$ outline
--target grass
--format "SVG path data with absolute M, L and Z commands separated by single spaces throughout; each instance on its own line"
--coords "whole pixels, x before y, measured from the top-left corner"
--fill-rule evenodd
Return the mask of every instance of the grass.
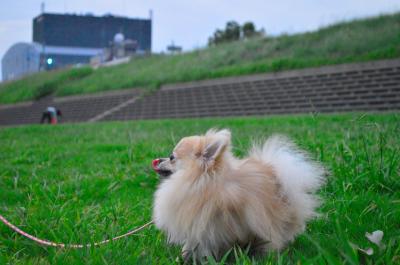
M 384 15 L 377 17 L 337 24 L 312 32 L 301 34 L 261 38 L 224 44 L 214 47 L 202 49 L 174 56 L 166 55 L 153 55 L 148 57 L 136 58 L 126 64 L 99 69 L 91 72 L 84 70 L 84 74 L 70 78 L 73 70 L 42 73 L 9 83 L 0 84 L 0 103 L 11 103 L 33 99 L 38 94 L 45 84 L 50 83 L 52 89 L 44 90 L 54 92 L 57 96 L 61 96 L 137 87 L 152 91 L 165 84 L 213 78 L 279 71 L 284 70 L 335 64 L 357 62 L 400 57 L 400 13 L 389 15 Z
M 56 126 L 27 126 L 0 129 L 0 213 L 25 230 L 40 237 L 67 243 L 96 241 L 123 233 L 148 221 L 151 217 L 152 197 L 158 183 L 157 177 L 149 165 L 153 158 L 169 154 L 175 143 L 183 136 L 202 133 L 211 127 L 230 128 L 233 133 L 234 154 L 244 156 L 252 141 L 262 139 L 273 133 L 280 133 L 288 135 L 330 169 L 331 174 L 326 185 L 319 193 L 325 201 L 320 209 L 321 217 L 308 225 L 305 233 L 301 235 L 281 253 L 272 253 L 260 259 L 248 258 L 245 250 L 233 249 L 227 262 L 216 263 L 211 257 L 207 264 L 395 264 L 400 262 L 400 183 L 399 179 L 400 153 L 400 117 L 398 113 L 376 114 L 309 115 L 218 119 L 144 121 L 62 125 Z M 44 248 L 16 234 L 0 223 L 0 264 L 173 264 L 180 253 L 179 247 L 167 245 L 165 235 L 153 227 L 131 237 L 100 247 L 79 250 Z M 365 233 L 380 229 L 384 232 L 383 242 L 385 247 L 380 250 L 366 239 Z M 354 245 L 364 248 L 373 247 L 376 252 L 370 257 L 356 250 Z
M 58 91 L 61 85 L 79 79 L 81 79 L 93 73 L 93 69 L 89 67 L 83 67 L 79 68 L 74 68 L 49 72 L 41 72 L 16 81 L 0 84 L 0 103 L 13 103 L 21 101 L 36 100 L 54 93 Z

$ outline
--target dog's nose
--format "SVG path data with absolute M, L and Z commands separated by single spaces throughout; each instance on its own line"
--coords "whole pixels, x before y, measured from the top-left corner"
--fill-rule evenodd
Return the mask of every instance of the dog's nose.
M 154 159 L 152 162 L 152 166 L 154 170 L 157 170 L 158 168 L 159 162 L 160 164 L 160 159 Z

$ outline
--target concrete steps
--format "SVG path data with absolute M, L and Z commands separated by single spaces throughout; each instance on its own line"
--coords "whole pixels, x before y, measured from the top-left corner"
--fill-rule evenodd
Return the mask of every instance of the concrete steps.
M 0 125 L 10 125 L 34 123 L 38 123 L 44 109 L 50 105 L 61 109 L 63 113 L 63 122 L 73 122 L 148 119 L 237 116 L 317 112 L 380 111 L 393 111 L 400 110 L 400 59 L 363 63 L 349 64 L 274 73 L 244 76 L 178 84 L 165 86 L 153 94 L 141 97 L 141 92 L 136 89 L 110 92 L 93 95 L 77 96 L 61 98 L 48 98 L 32 103 L 26 103 L 9 106 L 0 106 Z
M 106 117 L 105 120 L 156 119 L 168 118 L 261 115 L 291 113 L 320 112 L 373 111 L 400 110 L 400 59 L 370 63 L 333 66 L 269 74 L 196 82 L 165 87 L 153 95 L 139 100 Z
M 136 90 L 131 90 L 108 93 L 103 93 L 96 95 L 86 95 L 58 98 L 47 98 L 39 101 L 26 104 L 18 104 L 14 106 L 4 106 L 0 107 L 0 125 L 36 124 L 40 122 L 42 113 L 46 108 L 48 106 L 53 106 L 61 110 L 63 115 L 62 114 L 61 122 L 85 122 L 117 106 L 130 99 L 138 97 L 140 95 L 140 91 L 135 89 Z

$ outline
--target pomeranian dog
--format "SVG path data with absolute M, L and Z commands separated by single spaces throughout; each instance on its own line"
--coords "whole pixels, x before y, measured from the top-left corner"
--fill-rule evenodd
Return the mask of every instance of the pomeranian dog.
M 162 180 L 155 194 L 153 217 L 156 226 L 168 234 L 168 242 L 183 245 L 182 253 L 184 260 L 193 259 L 199 260 L 207 256 L 213 256 L 218 260 L 233 246 L 250 246 L 254 254 L 262 254 L 270 250 L 279 250 L 305 229 L 306 222 L 316 215 L 315 209 L 319 204 L 318 197 L 313 194 L 324 182 L 325 169 L 319 164 L 311 160 L 307 154 L 299 149 L 289 140 L 280 136 L 274 136 L 268 139 L 262 147 L 254 146 L 247 157 L 243 159 L 235 158 L 231 151 L 231 132 L 225 129 L 220 131 L 209 130 L 205 135 L 186 137 L 177 144 L 169 158 L 161 158 L 153 160 L 153 168 L 161 176 Z

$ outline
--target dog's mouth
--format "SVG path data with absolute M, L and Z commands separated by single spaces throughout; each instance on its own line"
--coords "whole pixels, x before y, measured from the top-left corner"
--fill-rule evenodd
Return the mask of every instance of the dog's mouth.
M 155 159 L 154 161 L 153 159 L 152 166 L 155 171 L 156 171 L 159 176 L 164 178 L 169 177 L 172 173 L 172 171 L 170 170 L 160 168 L 159 166 L 161 162 L 161 159 Z
M 156 170 L 156 171 L 160 176 L 165 178 L 170 176 L 172 173 L 172 171 L 168 170 Z

